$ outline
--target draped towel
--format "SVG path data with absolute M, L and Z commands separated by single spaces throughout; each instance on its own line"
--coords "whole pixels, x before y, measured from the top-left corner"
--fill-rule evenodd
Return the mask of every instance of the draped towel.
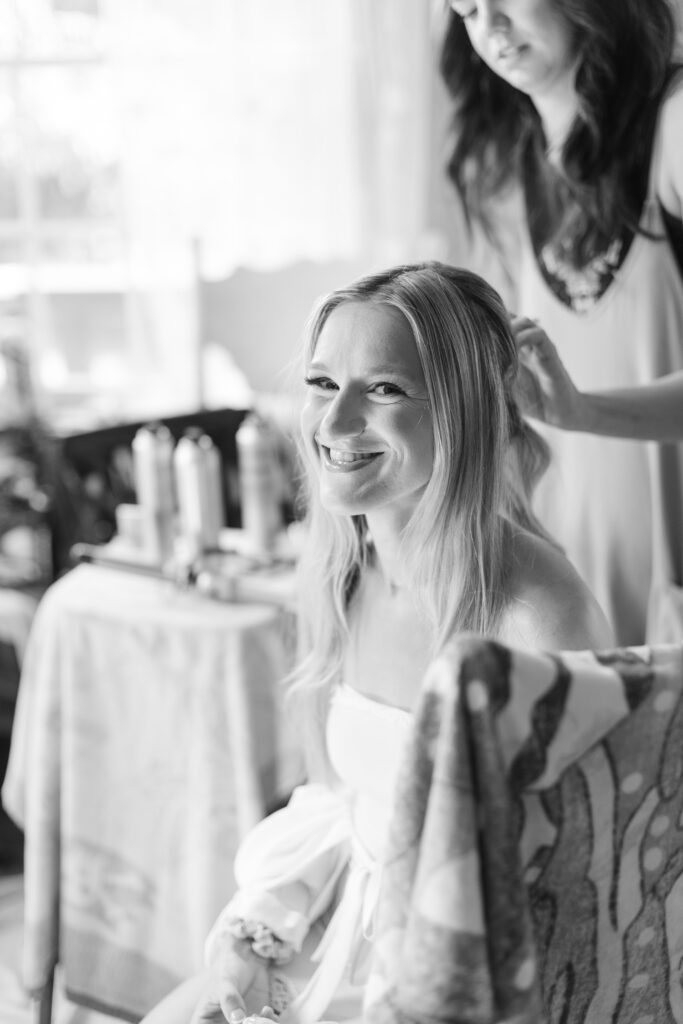
M 468 636 L 453 642 L 427 673 L 404 766 L 399 777 L 375 928 L 372 968 L 365 998 L 365 1024 L 495 1024 L 670 1024 L 683 1021 L 683 675 L 680 645 L 551 655 L 518 651 Z

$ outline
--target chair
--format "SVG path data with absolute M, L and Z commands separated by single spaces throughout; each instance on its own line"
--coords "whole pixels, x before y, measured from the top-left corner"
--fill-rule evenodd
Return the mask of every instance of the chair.
M 681 645 L 553 655 L 519 651 L 469 636 L 454 642 L 428 671 L 404 768 L 397 788 L 387 862 L 384 871 L 364 1020 L 369 1024 L 453 1022 L 567 1024 L 660 1024 L 683 1020 L 683 662 Z

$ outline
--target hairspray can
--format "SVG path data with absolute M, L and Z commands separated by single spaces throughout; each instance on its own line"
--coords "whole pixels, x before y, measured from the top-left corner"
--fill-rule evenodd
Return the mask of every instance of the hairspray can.
M 177 444 L 174 459 L 174 468 L 178 498 L 180 531 L 189 549 L 197 555 L 218 547 L 219 534 L 224 522 L 224 505 L 222 495 L 222 479 L 220 455 L 212 440 L 198 428 L 189 428 Z
M 267 558 L 271 556 L 277 539 L 283 527 L 281 496 L 281 480 L 275 438 L 269 424 L 256 413 L 250 413 L 242 422 L 236 433 L 240 489 L 242 528 L 245 532 L 248 547 L 256 557 Z
M 172 552 L 174 535 L 175 505 L 173 481 L 173 438 L 167 427 L 153 424 L 139 429 L 133 439 L 132 446 L 135 482 L 138 503 L 141 509 L 143 550 L 150 560 L 162 565 Z

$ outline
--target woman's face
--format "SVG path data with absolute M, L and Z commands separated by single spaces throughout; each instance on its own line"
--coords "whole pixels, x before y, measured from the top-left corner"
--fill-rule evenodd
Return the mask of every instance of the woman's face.
M 333 513 L 354 515 L 389 510 L 405 524 L 431 477 L 434 454 L 432 419 L 425 380 L 412 332 L 403 315 L 388 305 L 366 301 L 342 303 L 327 318 L 306 371 L 307 398 L 301 420 L 304 441 L 318 477 L 322 504 Z
M 472 47 L 495 74 L 533 99 L 564 89 L 573 91 L 577 54 L 571 26 L 558 8 L 555 0 L 450 0 L 450 7 L 464 22 Z

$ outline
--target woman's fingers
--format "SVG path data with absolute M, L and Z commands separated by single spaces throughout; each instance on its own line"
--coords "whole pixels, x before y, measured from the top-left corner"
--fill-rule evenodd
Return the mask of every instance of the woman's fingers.
M 278 1019 L 271 1007 L 265 1006 L 260 1014 L 255 1014 L 247 1016 L 240 1010 L 233 1011 L 229 1019 L 229 1024 L 268 1024 Z
M 515 395 L 523 411 L 528 415 L 564 429 L 580 429 L 584 416 L 586 399 L 577 388 L 565 367 L 553 342 L 542 328 L 529 318 L 513 317 L 511 321 L 519 356 L 519 370 L 515 384 Z
M 230 1024 L 237 1024 L 245 1018 L 246 1005 L 238 989 L 233 983 L 226 979 L 220 979 L 218 991 L 219 995 L 219 1003 L 224 1019 L 230 1022 Z
M 526 318 L 515 317 L 512 321 L 513 331 L 520 358 L 526 365 L 536 364 L 547 370 L 551 370 L 561 364 L 555 345 L 544 330 L 537 323 Z
M 220 1000 L 217 995 L 210 993 L 206 993 L 200 1000 L 193 1014 L 190 1024 L 225 1024 L 227 1017 Z
M 544 411 L 542 398 L 536 376 L 525 366 L 520 364 L 513 386 L 513 396 L 523 414 L 539 419 L 544 419 Z
M 224 1024 L 227 1020 L 233 1024 L 237 1024 L 245 1018 L 245 1004 L 237 988 L 226 980 L 213 979 L 211 983 L 200 999 L 193 1014 L 190 1024 Z

